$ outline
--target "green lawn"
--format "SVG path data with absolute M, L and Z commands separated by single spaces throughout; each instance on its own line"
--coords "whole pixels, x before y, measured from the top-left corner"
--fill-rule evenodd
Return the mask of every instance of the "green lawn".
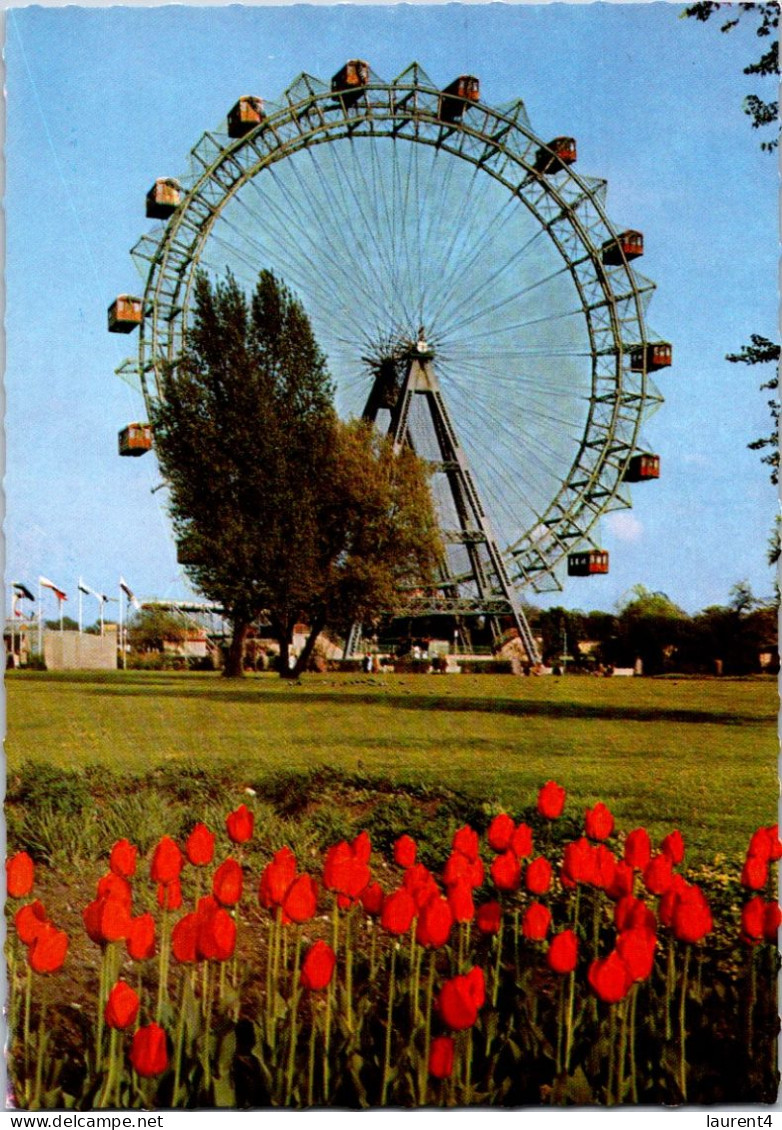
M 237 762 L 246 772 L 327 764 L 361 772 L 455 787 L 515 810 L 531 802 L 541 782 L 553 777 L 568 788 L 570 812 L 602 799 L 614 810 L 619 828 L 627 830 L 643 822 L 657 835 L 677 825 L 686 835 L 693 854 L 705 860 L 717 852 L 742 853 L 753 827 L 777 820 L 777 688 L 772 680 L 521 679 L 507 676 L 309 676 L 295 686 L 266 674 L 232 684 L 216 676 L 114 672 L 110 673 L 11 673 L 6 680 L 8 729 L 6 749 L 9 774 L 27 759 L 69 768 L 100 764 L 134 775 L 175 759 Z

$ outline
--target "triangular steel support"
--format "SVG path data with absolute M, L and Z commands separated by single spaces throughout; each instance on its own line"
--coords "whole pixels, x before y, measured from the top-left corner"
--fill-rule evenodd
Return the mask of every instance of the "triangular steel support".
M 427 601 L 418 598 L 414 603 L 414 615 L 451 613 L 460 621 L 467 617 L 484 616 L 490 625 L 495 642 L 499 642 L 502 632 L 500 616 L 511 617 L 530 664 L 537 666 L 541 661 L 537 646 L 517 596 L 511 584 L 504 561 L 484 510 L 464 453 L 445 405 L 433 362 L 434 352 L 425 341 L 421 330 L 417 344 L 378 365 L 363 417 L 376 423 L 378 412 L 384 409 L 390 412 L 388 431 L 397 452 L 405 445 L 414 446 L 409 428 L 410 413 L 414 396 L 424 397 L 440 454 L 434 472 L 446 476 L 457 524 L 457 529 L 440 531 L 447 542 L 463 544 L 470 566 L 456 577 L 445 560 L 442 564 L 437 584 L 438 595 Z M 472 591 L 467 598 L 464 594 L 465 587 Z M 351 631 L 349 643 L 356 637 Z

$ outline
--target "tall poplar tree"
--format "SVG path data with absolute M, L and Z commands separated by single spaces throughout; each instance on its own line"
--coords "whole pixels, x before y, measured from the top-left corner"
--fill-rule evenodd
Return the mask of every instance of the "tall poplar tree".
M 395 457 L 388 444 L 363 423 L 343 424 L 335 414 L 331 378 L 303 307 L 280 280 L 264 269 L 249 302 L 232 275 L 214 285 L 201 273 L 196 282 L 193 320 L 181 362 L 164 375 L 162 397 L 153 415 L 156 451 L 170 488 L 170 508 L 186 568 L 195 588 L 222 605 L 234 628 L 225 674 L 241 675 L 243 646 L 249 627 L 262 614 L 267 616 L 280 646 L 280 674 L 296 676 L 305 667 L 318 634 L 327 624 L 344 630 L 352 619 L 364 619 L 372 610 L 394 611 L 401 589 L 431 576 L 440 548 L 424 464 L 410 451 Z M 288 664 L 294 624 L 305 621 L 311 631 L 302 655 Z

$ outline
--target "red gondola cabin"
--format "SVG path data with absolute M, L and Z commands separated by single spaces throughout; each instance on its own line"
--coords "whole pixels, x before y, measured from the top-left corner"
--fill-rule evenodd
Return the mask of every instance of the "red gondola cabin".
M 127 295 L 119 295 L 108 309 L 108 331 L 115 333 L 129 333 L 142 323 L 143 317 L 143 304 L 141 298 Z
M 604 550 L 595 549 L 568 554 L 568 576 L 588 576 L 600 574 L 607 574 L 609 570 L 609 553 Z
M 630 353 L 630 370 L 635 371 L 644 371 L 651 372 L 670 366 L 672 362 L 672 347 L 670 343 L 660 342 L 648 343 L 645 347 L 632 347 Z
M 152 448 L 152 427 L 148 424 L 135 422 L 130 424 L 119 432 L 118 440 L 119 452 L 120 456 L 141 456 Z
M 461 75 L 446 87 L 440 97 L 439 112 L 440 119 L 446 121 L 454 121 L 461 118 L 467 105 L 479 101 L 480 95 L 480 86 L 478 77 L 467 75 Z
M 628 230 L 607 241 L 602 246 L 602 262 L 607 265 L 621 265 L 625 260 L 629 261 L 643 255 L 644 248 L 642 232 L 632 230 Z
M 347 62 L 333 77 L 331 81 L 331 92 L 339 95 L 344 103 L 348 105 L 357 101 L 363 90 L 370 81 L 370 70 L 369 63 L 363 60 L 354 59 Z
M 229 112 L 227 119 L 229 138 L 241 138 L 251 131 L 264 120 L 265 116 L 263 99 L 253 96 L 242 96 Z
M 660 478 L 660 455 L 645 453 L 640 453 L 633 456 L 629 461 L 623 476 L 624 481 L 632 483 Z
M 148 193 L 146 199 L 146 218 L 165 219 L 169 217 L 175 212 L 181 201 L 181 188 L 178 181 L 173 178 L 158 178 Z
M 577 160 L 576 139 L 565 137 L 558 137 L 550 141 L 547 146 L 538 149 L 535 160 L 535 171 L 542 173 L 551 173 L 559 171 L 565 166 L 572 164 Z

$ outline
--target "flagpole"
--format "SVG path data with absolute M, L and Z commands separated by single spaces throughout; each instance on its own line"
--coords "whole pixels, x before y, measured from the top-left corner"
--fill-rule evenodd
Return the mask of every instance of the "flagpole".
M 43 638 L 42 615 L 42 603 L 40 578 L 39 577 L 38 586 L 38 638 L 39 656 L 43 658 Z
M 82 588 L 83 580 L 80 576 L 78 584 L 78 630 L 81 635 L 82 631 L 82 624 L 83 620 L 82 613 Z

